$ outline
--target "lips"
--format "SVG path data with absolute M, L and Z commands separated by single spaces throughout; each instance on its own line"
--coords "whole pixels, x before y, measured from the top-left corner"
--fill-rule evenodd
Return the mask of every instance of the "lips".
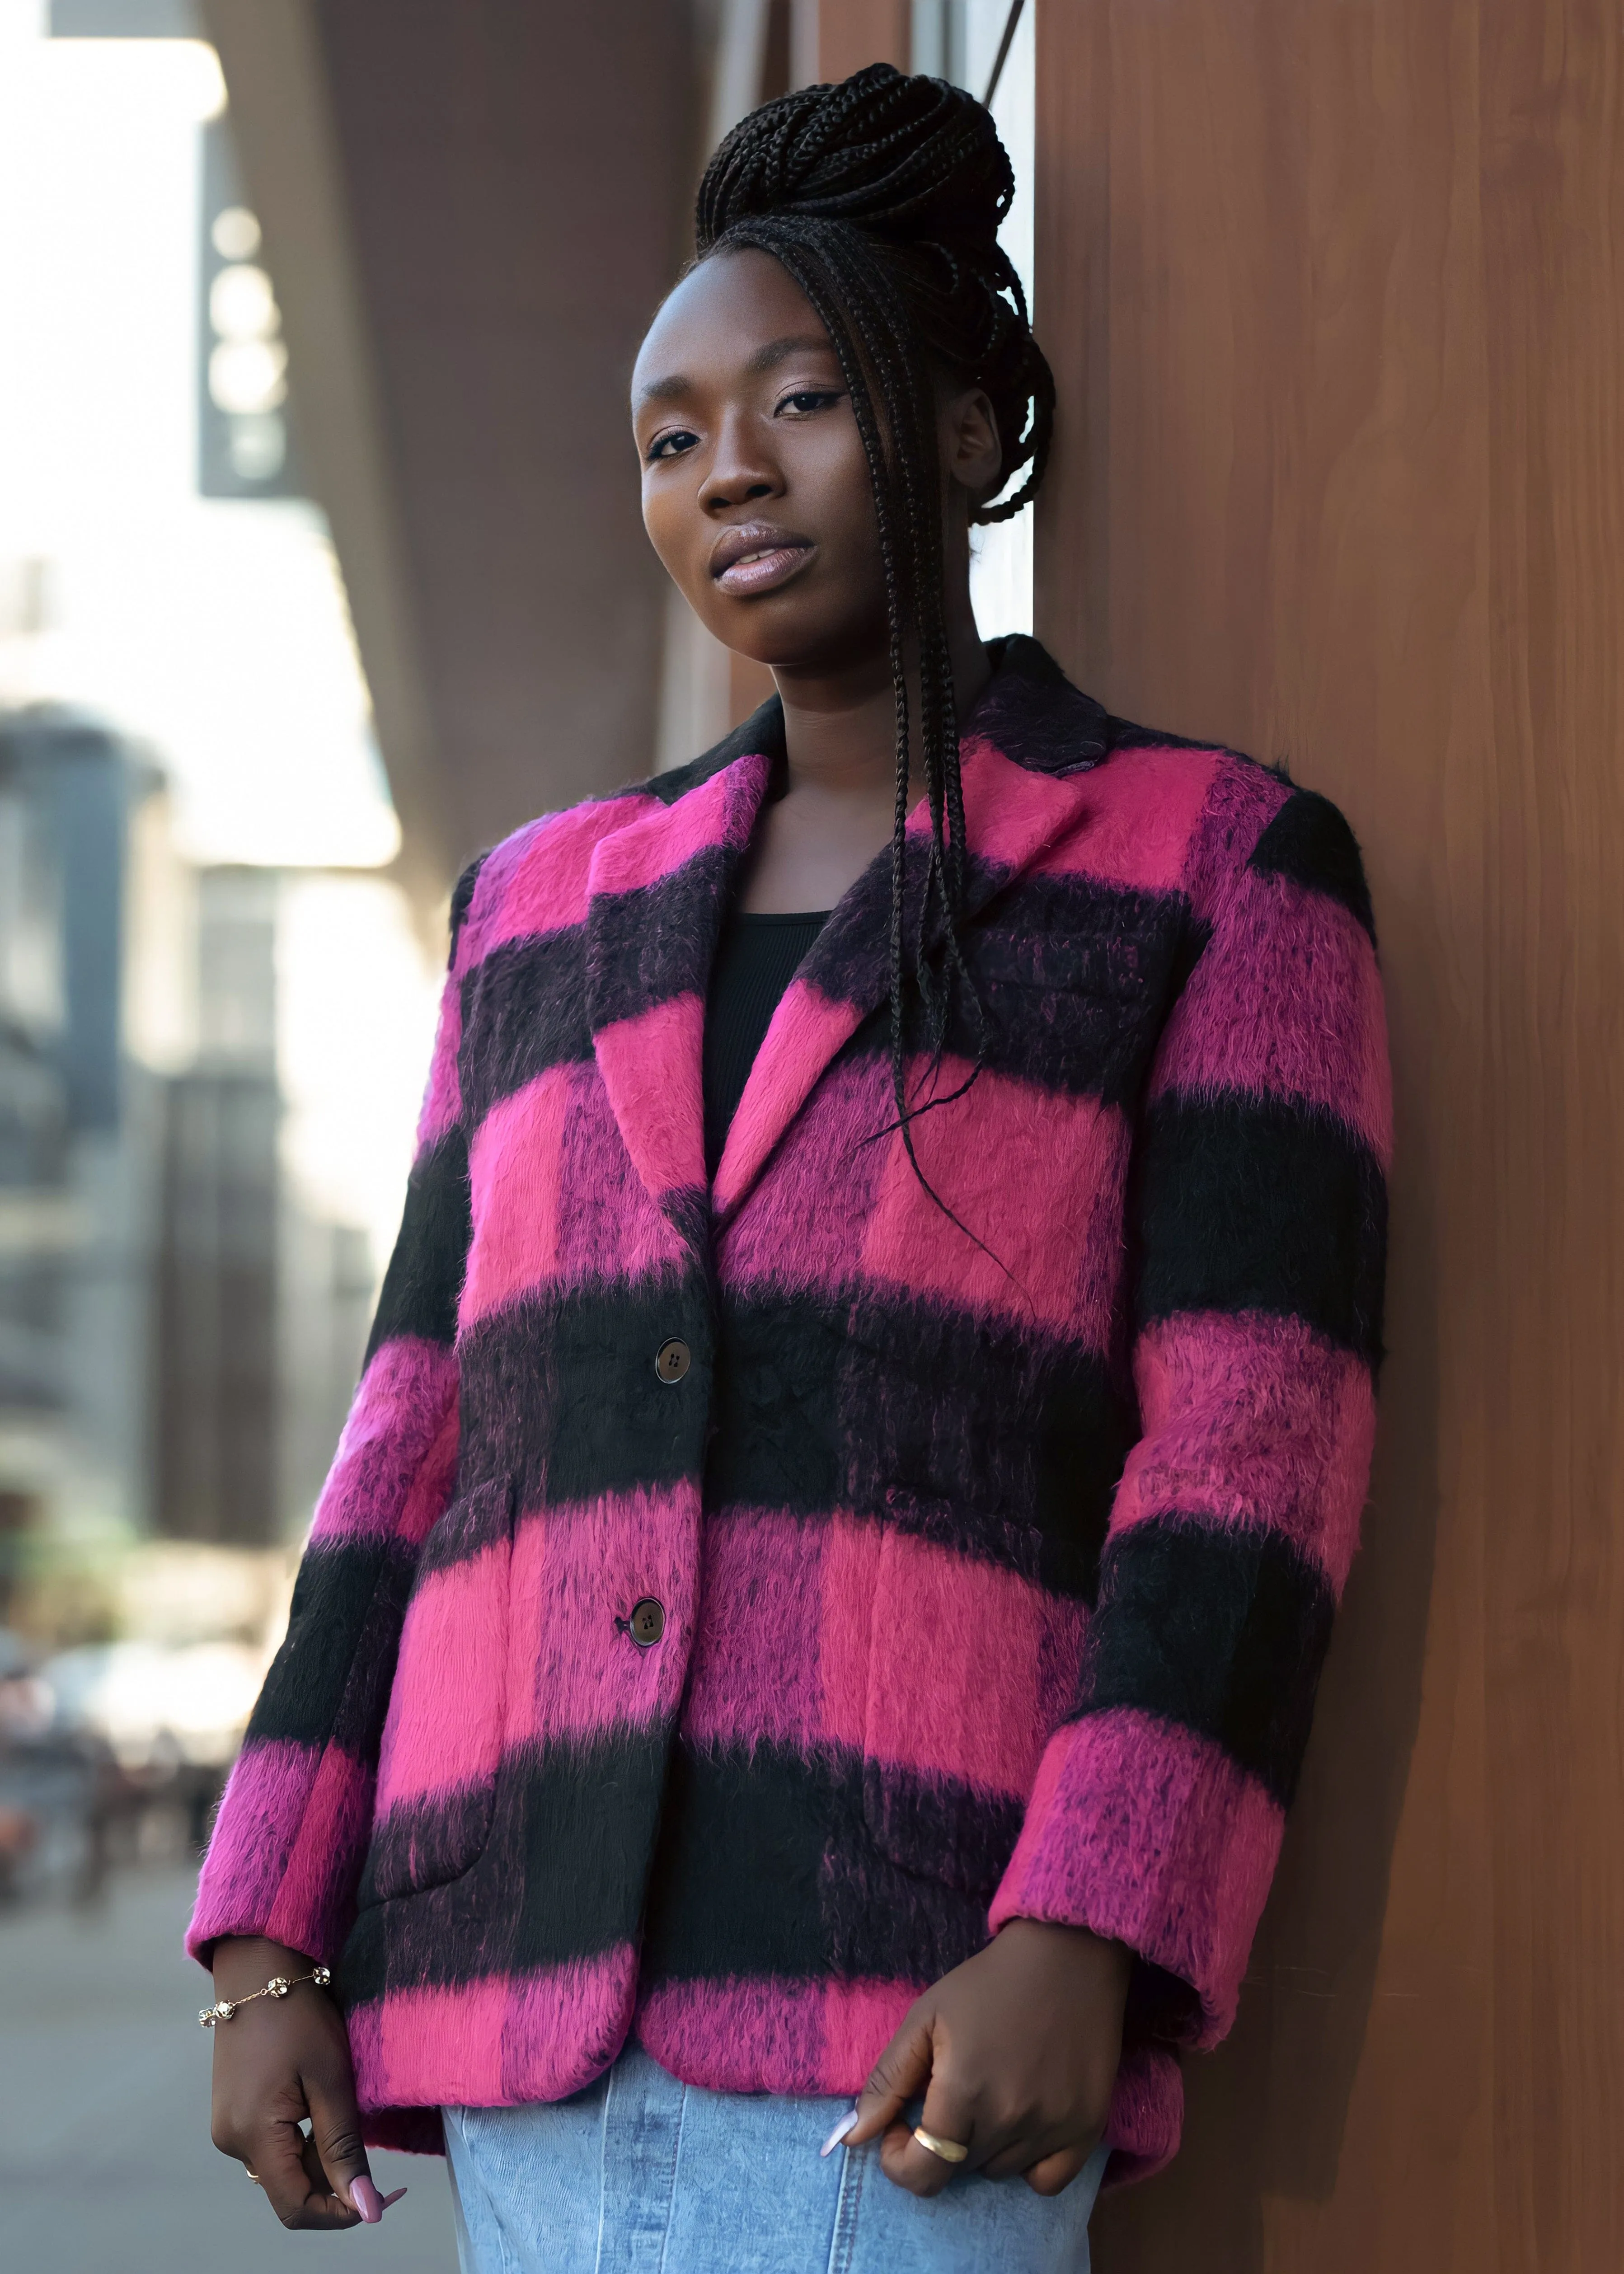
M 757 522 L 723 530 L 713 549 L 709 569 L 720 589 L 733 597 L 751 596 L 782 585 L 804 564 L 814 549 L 811 540 L 772 524 Z

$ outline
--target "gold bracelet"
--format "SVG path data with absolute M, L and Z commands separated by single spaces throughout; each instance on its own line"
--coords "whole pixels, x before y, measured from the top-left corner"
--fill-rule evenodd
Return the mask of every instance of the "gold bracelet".
M 212 2007 L 199 2010 L 200 2026 L 207 2029 L 220 2022 L 230 2022 L 241 2006 L 268 1996 L 281 1999 L 294 1987 L 308 1981 L 321 1988 L 329 1987 L 332 1979 L 330 1969 L 325 1966 L 318 1966 L 310 1974 L 297 1977 L 273 1976 L 261 1989 L 236 1999 L 218 1999 Z

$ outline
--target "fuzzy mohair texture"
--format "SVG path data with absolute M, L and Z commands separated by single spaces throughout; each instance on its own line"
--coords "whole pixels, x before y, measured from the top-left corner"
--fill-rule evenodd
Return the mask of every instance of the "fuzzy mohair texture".
M 560 2098 L 601 2073 L 631 2035 L 679 2078 L 721 2090 L 850 2094 L 915 1995 L 1016 1915 L 1087 1925 L 1138 1954 L 1109 2140 L 1117 2180 L 1155 2167 L 1177 2146 L 1181 2053 L 1227 2029 L 1301 1763 L 1319 1668 L 1356 1542 L 1373 1434 L 1391 1126 L 1380 984 L 1358 849 L 1335 808 L 1246 760 L 1113 720 L 1029 641 L 1015 639 L 963 733 L 970 978 L 940 1064 L 910 1063 L 920 1183 L 895 1127 L 888 1050 L 888 853 L 846 894 L 782 999 L 707 1184 L 700 1074 L 706 976 L 741 856 L 784 762 L 776 704 L 689 769 L 530 824 L 465 879 L 417 1164 L 364 1375 L 303 1563 L 291 1623 L 221 1809 L 190 1937 L 200 1956 L 223 1934 L 267 1933 L 336 1968 L 370 2137 L 432 2147 L 441 2105 Z M 631 1615 L 648 1597 L 664 1610 L 660 1638 L 640 1645 Z

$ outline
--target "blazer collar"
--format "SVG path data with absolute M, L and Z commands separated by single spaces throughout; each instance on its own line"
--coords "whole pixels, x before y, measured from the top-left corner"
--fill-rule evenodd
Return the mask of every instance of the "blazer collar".
M 720 1217 L 735 1213 L 833 1058 L 892 991 L 892 849 L 888 845 L 836 906 L 767 1029 L 715 1169 L 714 1207 Z M 1068 780 L 1020 768 L 986 739 L 968 736 L 962 744 L 964 825 L 972 860 L 963 914 L 969 921 L 1070 825 L 1078 809 L 1078 790 Z M 931 813 L 922 802 L 908 817 L 908 899 L 912 901 L 924 879 Z
M 771 776 L 769 755 L 746 751 L 672 803 L 659 802 L 597 842 L 588 867 L 585 955 L 586 1011 L 597 1062 L 629 1155 L 650 1194 L 691 1241 L 702 1238 L 706 1218 L 701 1064 L 705 999 L 719 930 Z
M 970 867 L 964 915 L 968 922 L 1073 825 L 1082 796 L 1074 778 L 1091 770 L 1108 749 L 1108 723 L 1101 708 L 1071 687 L 1034 641 L 1004 642 L 1004 662 L 961 733 L 961 767 Z M 718 1164 L 713 1196 L 717 1219 L 729 1218 L 749 1192 L 828 1065 L 890 992 L 891 848 L 888 846 L 842 897 L 778 1007 L 746 1082 Z M 904 909 L 924 885 L 929 807 L 921 800 L 909 818 Z
M 784 778 L 782 712 L 775 697 L 714 752 L 650 786 L 657 803 L 598 842 L 588 871 L 586 1004 L 597 1060 L 629 1153 L 649 1193 L 689 1239 L 701 1239 L 706 1224 L 702 1080 L 703 1019 L 710 970 L 723 918 L 762 804 Z M 995 674 L 962 731 L 962 765 L 970 871 L 966 914 L 971 919 L 1072 823 L 1079 799 L 1071 778 L 1094 766 L 1110 747 L 1110 723 L 1101 707 L 1073 687 L 1037 642 L 1019 636 L 994 644 Z M 890 847 L 886 847 L 842 897 L 769 1026 L 732 1124 L 714 1182 L 714 1207 L 723 1216 L 737 1208 L 833 1058 L 889 992 Z M 921 802 L 909 819 L 909 877 L 915 890 L 923 876 L 929 809 Z

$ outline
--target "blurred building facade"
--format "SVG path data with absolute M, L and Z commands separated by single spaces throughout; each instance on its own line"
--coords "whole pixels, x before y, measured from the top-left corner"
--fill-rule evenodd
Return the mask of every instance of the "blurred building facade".
M 57 1507 L 67 1504 L 113 1523 L 144 1524 L 148 1510 L 148 1395 L 156 1098 L 125 1067 L 122 1023 L 125 867 L 131 810 L 156 786 L 150 766 L 104 726 L 53 705 L 0 719 L 0 1623 L 19 1584 L 28 1543 Z
M 49 704 L 0 718 L 0 1552 L 1 1624 L 34 1564 L 59 1540 L 85 1547 L 148 1534 L 258 1548 L 281 1547 L 298 1523 L 329 1455 L 363 1341 L 377 1268 L 364 1229 L 313 1212 L 283 1170 L 277 990 L 280 874 L 274 869 L 191 865 L 174 848 L 162 776 L 150 757 L 96 720 Z M 142 1052 L 140 1004 L 160 986 L 167 990 L 168 1050 Z M 158 899 L 170 922 L 155 941 L 138 914 Z
M 280 1094 L 276 1058 L 276 872 L 233 867 L 203 871 L 197 879 L 197 1054 L 193 1064 L 165 1082 L 155 1321 L 155 1516 L 162 1531 L 177 1536 L 263 1547 L 276 1539 L 278 1527 L 278 1425 L 282 1406 L 277 1334 Z

